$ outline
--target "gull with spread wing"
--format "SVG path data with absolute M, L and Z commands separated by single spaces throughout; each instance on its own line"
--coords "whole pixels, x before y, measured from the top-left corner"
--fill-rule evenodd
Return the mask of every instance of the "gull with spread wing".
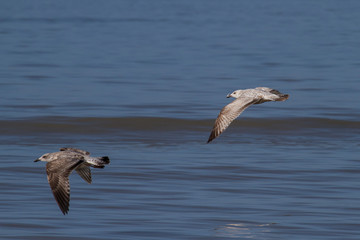
M 42 161 L 47 162 L 46 166 L 47 178 L 53 193 L 54 197 L 57 202 L 59 207 L 64 215 L 68 213 L 69 209 L 70 193 L 69 176 L 74 169 L 89 185 L 92 181 L 90 167 L 99 168 L 104 168 L 106 164 L 108 164 L 111 162 L 107 156 L 101 157 L 91 157 L 89 152 L 82 150 L 74 148 L 61 148 L 59 152 L 47 153 L 38 158 L 33 162 Z
M 225 131 L 232 121 L 234 121 L 245 109 L 254 104 L 259 104 L 270 101 L 284 101 L 289 98 L 289 94 L 283 94 L 276 90 L 270 88 L 264 87 L 258 87 L 254 89 L 237 90 L 232 93 L 227 95 L 227 98 L 232 97 L 236 99 L 229 104 L 224 107 L 220 112 L 216 120 L 211 133 L 207 142 L 208 143 L 217 137 L 224 131 Z

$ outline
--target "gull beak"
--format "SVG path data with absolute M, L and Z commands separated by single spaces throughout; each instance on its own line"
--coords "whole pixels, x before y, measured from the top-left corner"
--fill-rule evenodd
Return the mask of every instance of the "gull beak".
M 36 159 L 36 160 L 33 161 L 35 162 L 42 161 L 40 159 Z
M 231 94 L 230 93 L 225 97 L 230 98 L 231 96 Z

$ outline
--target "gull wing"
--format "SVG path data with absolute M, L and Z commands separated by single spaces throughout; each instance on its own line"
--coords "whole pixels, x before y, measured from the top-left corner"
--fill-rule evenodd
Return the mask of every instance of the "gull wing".
M 79 153 L 85 155 L 90 155 L 90 153 L 86 151 L 80 149 L 72 148 L 64 147 L 59 149 L 61 150 L 59 151 L 67 151 Z
M 69 175 L 79 164 L 83 163 L 83 160 L 79 160 L 75 161 L 72 159 L 61 158 L 51 162 L 46 163 L 47 178 L 55 199 L 64 215 L 69 211 L 70 192 Z
M 269 101 L 284 101 L 288 99 L 289 98 L 289 94 L 284 94 L 279 91 L 275 89 L 273 89 L 266 87 L 258 87 L 254 89 L 257 90 L 259 90 L 264 92 L 267 93 L 263 96 L 263 100 L 258 103 L 261 103 Z
M 76 171 L 82 178 L 83 179 L 88 183 L 90 184 L 92 183 L 91 172 L 90 167 L 84 164 L 79 165 L 75 170 L 76 170 Z
M 211 133 L 207 142 L 208 143 L 210 142 L 217 137 L 224 131 L 225 131 L 232 121 L 234 121 L 244 110 L 250 106 L 259 102 L 259 99 L 249 98 L 237 98 L 232 102 L 224 107 L 220 112 L 216 120 Z

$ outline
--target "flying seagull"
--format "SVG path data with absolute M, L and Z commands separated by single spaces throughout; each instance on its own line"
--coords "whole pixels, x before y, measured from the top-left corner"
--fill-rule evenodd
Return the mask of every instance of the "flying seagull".
M 54 197 L 57 202 L 59 207 L 64 215 L 68 213 L 69 209 L 70 191 L 69 176 L 74 169 L 87 183 L 91 184 L 92 181 L 91 176 L 90 166 L 96 168 L 104 168 L 106 164 L 108 164 L 111 162 L 107 156 L 101 157 L 90 157 L 90 153 L 86 151 L 74 148 L 61 148 L 59 152 L 47 153 L 38 158 L 33 162 L 42 161 L 47 162 L 46 166 L 47 178 L 53 193 Z
M 254 104 L 259 104 L 270 101 L 284 101 L 289 98 L 289 94 L 283 94 L 276 90 L 265 87 L 258 87 L 254 89 L 237 90 L 227 95 L 227 98 L 232 97 L 236 99 L 229 104 L 224 107 L 220 112 L 216 120 L 211 133 L 207 142 L 208 143 L 217 137 L 224 131 L 225 131 L 230 124 L 234 120 L 248 107 Z

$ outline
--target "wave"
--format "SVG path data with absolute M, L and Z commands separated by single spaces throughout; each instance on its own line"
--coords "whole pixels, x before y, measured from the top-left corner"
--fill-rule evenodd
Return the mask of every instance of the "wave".
M 94 117 L 60 117 L 51 116 L 47 117 L 42 117 L 12 120 L 0 120 L 0 129 L 1 135 L 24 135 L 38 133 L 55 133 L 98 134 L 107 133 L 117 131 L 176 131 L 209 132 L 214 124 L 215 119 L 185 119 L 169 118 L 147 117 L 106 117 L 102 118 Z M 238 129 L 243 132 L 262 132 L 271 131 L 281 132 L 284 134 L 296 131 L 311 131 L 315 129 L 319 130 L 334 131 L 345 131 L 360 132 L 360 121 L 339 120 L 323 118 L 297 118 L 277 119 L 241 118 L 236 120 L 232 124 L 232 129 Z

